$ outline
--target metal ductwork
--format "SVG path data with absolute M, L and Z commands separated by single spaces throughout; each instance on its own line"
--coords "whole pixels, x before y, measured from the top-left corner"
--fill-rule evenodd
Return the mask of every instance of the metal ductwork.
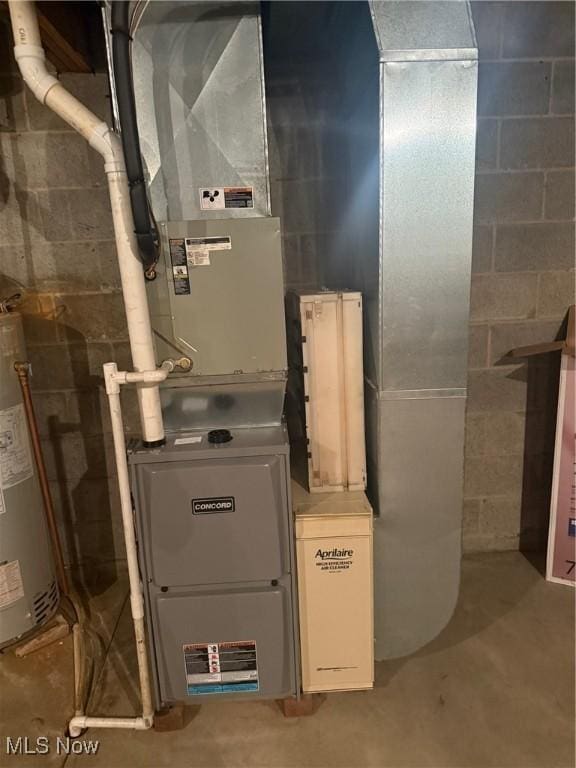
M 377 0 L 369 3 L 272 3 L 265 30 L 267 75 L 289 93 L 300 109 L 293 135 L 306 147 L 317 147 L 312 163 L 322 169 L 323 183 L 302 180 L 299 192 L 308 201 L 315 201 L 316 253 L 324 286 L 362 290 L 364 303 L 365 391 L 369 492 L 378 517 L 375 521 L 375 605 L 376 659 L 408 655 L 436 636 L 449 620 L 457 600 L 460 573 L 464 422 L 466 398 L 468 325 L 472 239 L 477 69 L 475 37 L 468 2 L 421 2 Z

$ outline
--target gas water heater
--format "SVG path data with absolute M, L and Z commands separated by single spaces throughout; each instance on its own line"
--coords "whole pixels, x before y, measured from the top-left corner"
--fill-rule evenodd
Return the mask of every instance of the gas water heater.
M 290 499 L 289 446 L 282 416 L 287 367 L 283 302 L 284 292 L 279 219 L 270 216 L 261 26 L 258 5 L 244 4 L 162 2 L 136 5 L 131 16 L 132 67 L 138 136 L 145 168 L 147 190 L 160 244 L 160 255 L 148 292 L 158 365 L 165 357 L 189 359 L 189 371 L 171 375 L 160 390 L 167 441 L 161 446 L 131 445 L 129 456 L 157 707 L 218 694 L 229 696 L 279 698 L 297 694 L 298 667 L 293 530 Z M 113 68 L 117 101 L 122 115 L 120 68 L 115 58 Z
M 0 648 L 52 618 L 59 604 L 59 593 L 51 554 L 50 543 L 38 479 L 35 469 L 22 394 L 14 364 L 26 360 L 21 316 L 15 312 L 2 311 L 4 304 L 0 302 Z

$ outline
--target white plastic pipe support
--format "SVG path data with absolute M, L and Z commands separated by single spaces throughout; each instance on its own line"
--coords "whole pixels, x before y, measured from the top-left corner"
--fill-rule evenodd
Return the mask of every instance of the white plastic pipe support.
M 153 724 L 152 719 L 140 717 L 134 718 L 122 718 L 79 716 L 71 718 L 68 728 L 71 738 L 78 738 L 81 734 L 83 730 L 91 727 L 106 728 L 114 728 L 138 730 L 146 730 L 151 728 Z

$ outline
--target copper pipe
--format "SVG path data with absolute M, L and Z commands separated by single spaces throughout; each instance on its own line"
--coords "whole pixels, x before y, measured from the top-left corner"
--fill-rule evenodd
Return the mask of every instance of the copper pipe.
M 18 376 L 22 393 L 24 406 L 31 439 L 48 526 L 51 539 L 59 586 L 62 594 L 70 597 L 70 586 L 65 567 L 64 560 L 55 518 L 54 508 L 49 486 L 37 425 L 29 383 L 30 364 L 26 362 L 14 362 L 14 368 Z

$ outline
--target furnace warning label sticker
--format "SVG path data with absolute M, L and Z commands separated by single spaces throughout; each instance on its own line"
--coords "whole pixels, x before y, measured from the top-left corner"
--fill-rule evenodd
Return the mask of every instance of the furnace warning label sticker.
M 200 206 L 202 210 L 221 210 L 235 208 L 241 208 L 252 209 L 254 205 L 253 187 L 228 187 L 214 188 L 199 188 L 200 202 Z
M 0 411 L 0 487 L 4 490 L 20 483 L 33 476 L 33 468 L 24 406 L 20 404 Z
M 24 596 L 24 591 L 19 561 L 15 560 L 0 565 L 0 608 L 4 608 L 16 602 Z
M 224 693 L 241 693 L 258 691 L 259 685 L 256 646 L 255 641 L 239 641 L 235 642 L 186 644 L 183 647 L 186 674 L 187 692 L 189 696 Z
M 185 247 L 187 264 L 190 266 L 210 266 L 210 251 L 231 250 L 231 237 L 227 236 L 207 236 L 209 237 L 185 238 Z
M 190 283 L 185 242 L 185 238 L 169 238 L 169 248 L 172 267 L 174 286 L 174 291 L 176 295 L 183 295 L 190 294 Z

